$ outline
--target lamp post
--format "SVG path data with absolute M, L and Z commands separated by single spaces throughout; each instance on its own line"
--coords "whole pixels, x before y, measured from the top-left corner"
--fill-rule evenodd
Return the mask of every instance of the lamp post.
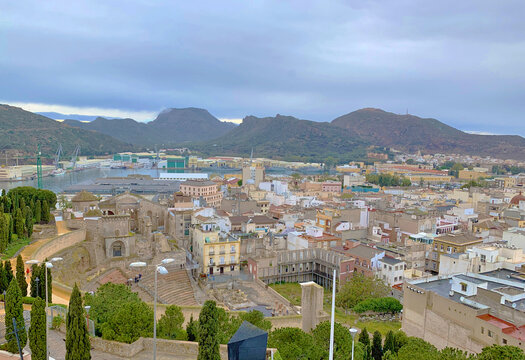
M 37 260 L 30 260 L 26 261 L 26 264 L 31 264 L 29 265 L 44 263 L 45 265 L 45 300 L 46 324 L 45 329 L 46 327 L 46 360 L 50 359 L 49 358 L 48 334 L 48 282 L 48 278 L 47 274 L 49 269 L 53 268 L 53 262 L 63 261 L 63 258 L 59 257 L 56 257 L 51 259 L 51 260 L 46 262 L 42 262 Z
M 40 280 L 39 277 L 37 277 L 35 278 L 36 286 L 36 296 L 39 297 L 39 284 Z
M 357 329 L 353 328 L 350 328 L 349 330 L 352 337 L 352 358 L 350 359 L 354 360 L 354 342 L 355 336 L 357 333 L 358 332 Z
M 168 273 L 168 271 L 163 265 L 171 263 L 175 261 L 173 258 L 167 258 L 162 260 L 160 264 L 156 265 L 155 264 L 154 285 L 154 320 L 153 339 L 154 337 L 153 346 L 153 359 L 156 360 L 156 336 L 157 338 L 156 331 L 156 327 L 157 323 L 156 319 L 157 303 L 157 272 L 163 275 Z M 132 268 L 138 268 L 147 266 L 146 262 L 135 262 L 128 265 Z

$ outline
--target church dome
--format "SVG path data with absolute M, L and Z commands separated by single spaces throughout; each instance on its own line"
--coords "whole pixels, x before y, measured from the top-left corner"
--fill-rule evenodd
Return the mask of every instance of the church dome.
M 520 201 L 525 201 L 525 196 L 524 196 L 521 191 L 519 194 L 515 196 L 511 199 L 510 204 L 515 205 L 519 205 Z

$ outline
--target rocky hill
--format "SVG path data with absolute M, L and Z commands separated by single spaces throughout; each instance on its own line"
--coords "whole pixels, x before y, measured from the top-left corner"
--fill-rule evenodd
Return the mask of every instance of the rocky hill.
M 100 117 L 91 122 L 82 122 L 74 120 L 64 120 L 68 125 L 96 131 L 112 136 L 122 141 L 132 143 L 136 145 L 171 145 L 180 144 L 190 141 L 202 141 L 221 136 L 236 126 L 234 124 L 222 122 L 210 114 L 207 110 L 195 108 L 184 108 L 180 109 L 170 108 L 161 112 L 154 121 L 146 123 L 138 122 L 132 119 L 114 119 L 110 120 Z
M 479 135 L 469 134 L 454 128 L 432 118 L 422 118 L 411 115 L 400 115 L 373 108 L 365 108 L 350 113 L 332 120 L 331 125 L 346 130 L 349 135 L 358 136 L 369 141 L 373 144 L 414 152 L 420 151 L 424 153 L 452 153 L 491 156 L 504 159 L 525 159 L 525 139 L 519 136 L 501 135 Z
M 349 136 L 338 128 L 327 123 L 302 120 L 289 116 L 278 115 L 274 117 L 259 118 L 254 116 L 245 117 L 242 123 L 224 136 L 202 143 L 193 144 L 194 148 L 209 154 L 216 154 L 249 156 L 253 147 L 257 156 L 262 156 L 292 160 L 324 161 L 326 157 L 333 157 L 339 159 L 364 156 L 367 143 L 359 138 Z
M 72 127 L 41 115 L 35 114 L 16 107 L 0 104 L 0 150 L 15 149 L 29 155 L 35 154 L 39 143 L 44 156 L 54 154 L 59 144 L 62 144 L 65 153 L 72 153 L 76 145 L 80 145 L 82 154 L 89 155 L 109 154 L 122 151 L 127 151 L 132 150 L 133 146 L 120 141 L 98 132 Z

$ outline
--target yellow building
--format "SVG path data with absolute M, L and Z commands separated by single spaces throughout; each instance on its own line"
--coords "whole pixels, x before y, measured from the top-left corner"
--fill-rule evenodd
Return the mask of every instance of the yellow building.
M 468 170 L 460 170 L 458 173 L 458 178 L 464 180 L 469 180 L 467 181 L 473 180 L 477 180 L 481 178 L 485 178 L 491 176 L 486 172 L 482 171 Z
M 220 231 L 219 227 L 214 223 L 202 223 L 195 226 L 192 230 L 192 250 L 195 260 L 201 265 L 201 273 L 209 275 L 214 275 L 228 273 L 232 273 L 240 270 L 240 240 L 230 234 Z

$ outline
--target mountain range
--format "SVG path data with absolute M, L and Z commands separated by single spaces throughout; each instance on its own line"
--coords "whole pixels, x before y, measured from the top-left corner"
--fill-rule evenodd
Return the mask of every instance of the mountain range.
M 64 152 L 68 154 L 73 152 L 76 146 L 80 145 L 82 153 L 86 155 L 100 155 L 132 150 L 134 146 L 115 139 L 107 135 L 66 125 L 54 120 L 41 115 L 26 111 L 20 108 L 7 105 L 0 104 L 0 150 L 6 150 L 15 149 L 26 155 L 35 155 L 39 144 L 43 155 L 50 155 L 55 153 L 59 145 L 62 144 Z
M 108 135 L 112 136 L 121 141 L 143 146 L 164 145 L 169 145 L 178 144 L 191 141 L 199 141 L 208 140 L 222 135 L 233 129 L 235 125 L 230 123 L 222 122 L 209 113 L 207 110 L 195 108 L 184 108 L 182 109 L 170 108 L 161 112 L 156 119 L 148 123 L 138 122 L 132 119 L 108 119 L 99 117 L 90 122 L 81 122 L 76 120 L 66 119 L 64 123 L 71 126 L 78 127 L 88 130 L 93 130 Z
M 33 153 L 37 143 L 42 144 L 42 150 L 52 154 L 60 142 L 68 152 L 77 144 L 81 145 L 83 154 L 101 154 L 157 146 L 184 146 L 204 155 L 227 155 L 248 156 L 253 148 L 257 156 L 303 161 L 324 161 L 328 156 L 340 161 L 365 159 L 368 151 L 388 153 L 392 150 L 427 153 L 466 154 L 497 157 L 495 158 L 525 160 L 525 139 L 519 136 L 503 135 L 475 135 L 458 130 L 435 119 L 422 118 L 411 115 L 400 115 L 373 108 L 361 109 L 339 117 L 330 122 L 318 122 L 280 115 L 261 118 L 247 115 L 239 126 L 222 122 L 205 110 L 196 108 L 170 108 L 163 111 L 153 121 L 146 123 L 138 122 L 132 119 L 108 119 L 99 117 L 89 123 L 70 119 L 60 122 L 7 105 L 0 105 L 0 149 L 20 149 Z

